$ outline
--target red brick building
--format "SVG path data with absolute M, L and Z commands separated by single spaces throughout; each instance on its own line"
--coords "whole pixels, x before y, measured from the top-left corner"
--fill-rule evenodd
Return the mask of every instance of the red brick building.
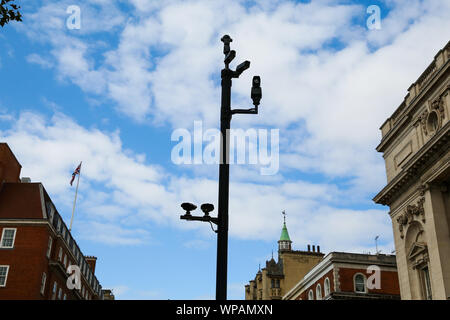
M 376 255 L 335 252 L 331 252 L 323 258 L 324 259 L 308 272 L 303 279 L 294 286 L 283 298 L 285 300 L 320 300 L 343 299 L 400 299 L 400 294 L 395 255 L 388 255 L 380 254 Z
M 103 299 L 102 289 L 95 275 L 96 258 L 83 255 L 80 249 L 41 183 L 32 183 L 25 178 L 20 179 L 21 166 L 6 143 L 0 143 L 0 300 L 9 299 L 26 299 L 39 300 L 43 299 L 76 300 Z M 67 271 L 71 265 L 80 267 L 80 290 L 67 285 L 70 275 Z

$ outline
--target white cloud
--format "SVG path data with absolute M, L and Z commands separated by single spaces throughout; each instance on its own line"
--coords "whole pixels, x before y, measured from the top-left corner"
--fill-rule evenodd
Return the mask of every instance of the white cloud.
M 365 21 L 367 13 L 362 5 L 340 4 L 334 1 L 316 1 L 309 3 L 295 3 L 291 1 L 265 1 L 256 3 L 249 9 L 243 1 L 182 1 L 151 2 L 134 0 L 135 13 L 126 20 L 115 2 L 83 1 L 84 22 L 83 38 L 64 28 L 66 1 L 57 6 L 48 4 L 30 17 L 31 25 L 43 30 L 46 36 L 36 34 L 33 28 L 27 30 L 29 35 L 51 43 L 57 71 L 60 79 L 69 79 L 85 91 L 114 101 L 117 110 L 140 122 L 147 120 L 179 127 L 191 127 L 194 120 L 202 119 L 205 126 L 216 127 L 219 114 L 220 90 L 217 83 L 222 59 L 220 36 L 228 32 L 234 39 L 232 46 L 237 52 L 236 62 L 249 58 L 252 68 L 233 84 L 235 107 L 250 105 L 249 92 L 252 73 L 262 76 L 263 98 L 259 115 L 236 117 L 233 122 L 234 127 L 265 126 L 281 129 L 281 135 L 288 136 L 281 148 L 282 170 L 314 171 L 329 176 L 350 179 L 353 189 L 366 196 L 378 189 L 385 183 L 382 159 L 374 150 L 380 138 L 378 127 L 401 102 L 411 82 L 415 80 L 437 52 L 448 40 L 448 35 L 439 31 L 450 29 L 449 3 L 445 1 L 388 1 L 389 14 L 383 12 L 382 29 L 373 31 L 353 23 L 357 19 Z M 92 36 L 99 32 L 114 32 L 118 34 L 116 47 L 98 41 Z M 298 132 L 292 125 L 304 126 L 302 139 L 291 139 Z M 338 48 L 329 45 L 334 41 L 340 43 Z
M 116 224 L 108 223 L 103 223 L 91 221 L 87 222 L 81 221 L 77 221 L 77 231 L 79 238 L 102 243 L 112 246 L 121 245 L 140 245 L 148 242 L 148 231 L 136 228 L 128 229 L 122 227 Z M 111 208 L 114 210 L 118 210 L 120 208 Z
M 23 166 L 22 175 L 31 177 L 33 181 L 41 181 L 57 205 L 58 209 L 67 220 L 70 216 L 74 190 L 69 185 L 70 176 L 79 161 L 83 160 L 74 230 L 81 238 L 113 245 L 137 245 L 154 242 L 148 229 L 153 224 L 173 226 L 180 229 L 199 229 L 201 236 L 189 245 L 198 245 L 203 236 L 211 235 L 210 227 L 203 224 L 180 221 L 179 215 L 183 214 L 179 204 L 186 201 L 198 204 L 212 202 L 217 207 L 217 179 L 180 177 L 172 174 L 124 148 L 119 134 L 84 128 L 65 115 L 57 113 L 49 120 L 35 113 L 24 112 L 8 130 L 0 132 L 0 140 L 7 142 Z M 345 210 L 338 207 L 346 204 L 345 193 L 332 184 L 297 181 L 285 182 L 276 180 L 270 185 L 240 181 L 232 181 L 230 187 L 230 236 L 239 239 L 275 240 L 279 237 L 282 209 L 287 211 L 291 238 L 299 245 L 315 240 L 328 250 L 365 243 L 369 232 L 373 230 L 389 239 L 390 223 L 389 217 L 381 210 Z M 217 209 L 211 214 L 216 215 Z
M 39 55 L 39 54 L 34 53 L 29 55 L 26 58 L 27 62 L 32 63 L 38 64 L 39 65 L 43 68 L 47 69 L 52 67 L 53 65 L 53 63 L 47 59 Z
M 236 62 L 251 59 L 251 69 L 233 83 L 233 107 L 245 107 L 250 104 L 249 93 L 252 74 L 262 76 L 263 98 L 259 115 L 235 117 L 233 127 L 261 126 L 280 129 L 280 175 L 265 178 L 257 177 L 254 168 L 233 166 L 230 208 L 231 236 L 258 240 L 265 236 L 278 237 L 280 210 L 287 210 L 292 227 L 301 231 L 291 232 L 299 244 L 316 238 L 325 247 L 347 247 L 365 240 L 372 227 L 388 239 L 390 220 L 382 211 L 344 210 L 340 202 L 351 207 L 351 202 L 365 201 L 385 184 L 384 163 L 374 149 L 380 139 L 379 127 L 401 102 L 409 86 L 429 64 L 437 51 L 449 40 L 444 30 L 450 30 L 449 1 L 386 1 L 391 11 L 382 19 L 381 30 L 371 31 L 354 24 L 354 19 L 365 20 L 365 7 L 331 1 L 296 3 L 289 1 L 261 1 L 248 8 L 246 1 L 176 1 L 154 2 L 133 0 L 134 12 L 127 18 L 118 8 L 118 2 L 98 0 L 82 2 L 82 28 L 79 33 L 65 29 L 67 1 L 47 4 L 29 17 L 22 28 L 31 39 L 51 44 L 49 52 L 43 55 L 30 55 L 27 61 L 55 68 L 58 78 L 71 81 L 91 96 L 91 101 L 104 98 L 112 100 L 116 110 L 139 122 L 149 120 L 174 127 L 191 127 L 194 120 L 202 119 L 205 126 L 217 127 L 220 96 L 219 73 L 223 57 L 219 37 L 228 32 L 233 38 L 232 46 L 237 52 Z M 140 155 L 125 152 L 118 132 L 107 133 L 82 127 L 60 113 L 49 122 L 36 114 L 26 113 L 21 115 L 14 127 L 3 133 L 3 138 L 11 143 L 24 164 L 24 174 L 39 178 L 58 198 L 69 198 L 66 177 L 76 164 L 73 155 L 83 158 L 83 175 L 86 193 L 80 195 L 86 212 L 91 214 L 99 229 L 111 231 L 110 226 L 119 221 L 127 224 L 127 228 L 137 228 L 138 221 L 174 224 L 181 228 L 200 228 L 198 224 L 182 223 L 178 220 L 179 203 L 184 201 L 207 202 L 217 198 L 217 183 L 210 167 L 194 167 L 193 173 L 206 173 L 204 178 L 177 177 L 148 162 Z M 322 182 L 284 181 L 294 171 L 323 175 Z M 117 42 L 97 41 L 100 33 L 114 38 Z M 129 237 L 125 230 L 118 229 L 124 239 Z M 338 223 L 341 219 L 353 221 L 347 225 Z M 122 170 L 115 170 L 119 162 Z

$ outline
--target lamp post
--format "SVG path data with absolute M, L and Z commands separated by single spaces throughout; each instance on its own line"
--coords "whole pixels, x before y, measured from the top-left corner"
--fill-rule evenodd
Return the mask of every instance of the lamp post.
M 217 261 L 216 284 L 216 300 L 227 300 L 227 267 L 228 245 L 228 224 L 229 192 L 229 147 L 230 143 L 229 139 L 231 119 L 233 114 L 257 114 L 259 105 L 262 95 L 259 76 L 254 76 L 252 82 L 251 97 L 255 108 L 245 109 L 231 109 L 231 93 L 232 79 L 237 78 L 247 69 L 250 67 L 250 61 L 245 61 L 237 66 L 235 71 L 230 69 L 229 65 L 236 56 L 236 52 L 230 49 L 230 43 L 233 41 L 229 35 L 225 35 L 220 39 L 224 43 L 223 52 L 225 56 L 224 60 L 225 68 L 221 70 L 221 85 L 222 89 L 221 102 L 220 125 L 221 136 L 220 145 L 219 182 L 218 199 L 218 215 L 216 219 L 209 216 L 209 212 L 215 208 L 210 204 L 206 204 L 202 205 L 202 209 L 205 213 L 204 217 L 190 215 L 190 211 L 195 210 L 196 206 L 189 203 L 182 203 L 183 210 L 186 210 L 186 214 L 180 217 L 181 219 L 202 221 L 217 224 L 217 230 L 215 231 L 218 235 L 217 242 Z M 204 209 L 209 210 L 207 213 Z

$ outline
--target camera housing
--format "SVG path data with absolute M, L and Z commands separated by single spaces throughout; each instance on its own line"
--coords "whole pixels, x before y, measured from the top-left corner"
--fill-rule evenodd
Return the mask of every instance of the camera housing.
M 258 106 L 262 97 L 261 81 L 260 76 L 254 76 L 252 81 L 251 98 L 253 100 L 253 104 L 256 106 Z
M 230 43 L 233 41 L 229 35 L 224 35 L 221 39 L 221 40 L 224 44 L 224 47 L 223 52 L 225 55 L 229 53 L 230 51 Z
M 206 203 L 201 205 L 201 210 L 204 212 L 205 216 L 209 216 L 209 213 L 214 210 L 214 205 L 209 203 Z
M 232 50 L 228 52 L 224 60 L 224 63 L 227 65 L 231 63 L 235 57 L 236 55 L 236 51 L 234 50 Z
M 246 70 L 250 67 L 250 61 L 244 61 L 236 67 L 236 72 L 235 70 L 236 76 L 237 77 L 238 77 Z
M 197 206 L 191 203 L 189 203 L 185 202 L 187 203 L 182 203 L 181 206 L 183 209 L 184 210 L 186 211 L 186 215 L 190 215 L 190 212 L 195 210 L 197 207 Z

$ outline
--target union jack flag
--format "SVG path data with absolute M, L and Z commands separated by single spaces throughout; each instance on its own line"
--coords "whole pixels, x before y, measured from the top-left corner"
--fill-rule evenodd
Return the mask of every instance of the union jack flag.
M 72 175 L 71 181 L 70 182 L 71 187 L 72 185 L 74 180 L 77 174 L 80 174 L 81 167 L 81 163 L 83 162 L 80 162 L 79 166 L 76 168 Z

